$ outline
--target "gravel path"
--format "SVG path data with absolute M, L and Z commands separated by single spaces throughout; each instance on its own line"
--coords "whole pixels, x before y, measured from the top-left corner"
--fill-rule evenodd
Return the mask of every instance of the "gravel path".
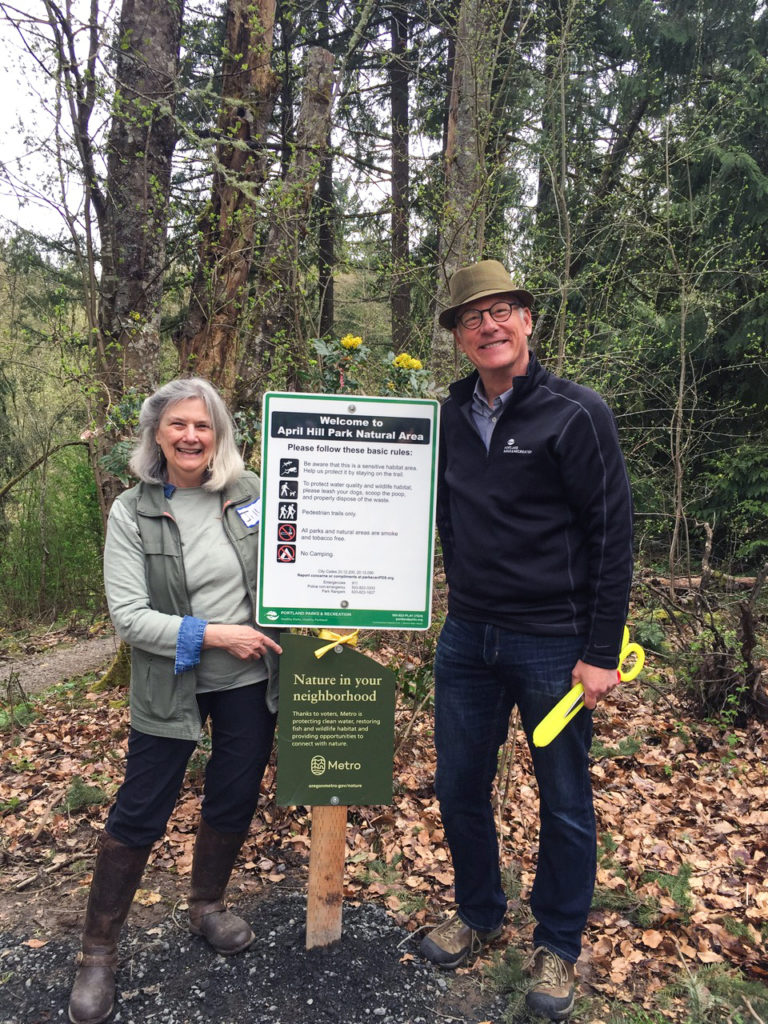
M 186 915 L 170 916 L 150 928 L 126 927 L 123 934 L 114 1024 L 434 1024 L 446 1021 L 455 1024 L 503 1024 L 505 1002 L 487 987 L 479 986 L 480 974 L 450 975 L 427 964 L 416 953 L 417 938 L 395 925 L 380 906 L 371 903 L 345 907 L 342 939 L 329 949 L 307 951 L 304 947 L 305 898 L 300 893 L 286 893 L 253 900 L 238 900 L 237 909 L 249 920 L 258 938 L 251 948 L 241 955 L 227 958 L 216 955 L 201 938 L 192 937 L 184 928 Z M 75 935 L 55 936 L 38 948 L 29 947 L 29 933 L 17 930 L 0 938 L 0 1024 L 45 1024 L 66 1020 L 66 1004 L 74 971 Z
M 116 1010 L 110 1020 L 116 1024 L 443 1024 L 505 1024 L 505 1000 L 484 983 L 481 967 L 467 974 L 445 973 L 424 962 L 417 952 L 418 938 L 395 924 L 382 907 L 373 903 L 345 905 L 342 940 L 328 949 L 306 951 L 304 929 L 306 902 L 303 892 L 269 892 L 263 895 L 242 895 L 236 899 L 238 912 L 248 919 L 258 938 L 251 948 L 239 956 L 223 958 L 186 930 L 186 913 L 170 913 L 143 926 L 134 910 L 121 938 Z M 5 931 L 0 927 L 0 1024 L 65 1024 L 86 893 L 77 898 L 83 907 L 72 914 L 69 900 L 57 900 L 55 890 L 13 898 L 17 912 L 3 914 Z M 61 644 L 17 659 L 0 658 L 0 687 L 15 673 L 25 694 L 38 693 L 66 679 L 108 667 L 118 647 L 114 635 Z M 10 912 L 9 892 L 1 896 Z

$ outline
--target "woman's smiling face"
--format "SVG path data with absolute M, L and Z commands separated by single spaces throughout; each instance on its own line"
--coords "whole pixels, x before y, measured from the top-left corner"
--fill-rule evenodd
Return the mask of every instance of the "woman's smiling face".
M 168 482 L 178 487 L 194 487 L 202 484 L 214 451 L 215 440 L 212 422 L 203 399 L 189 398 L 168 407 L 162 417 L 156 433 L 156 441 L 166 458 Z

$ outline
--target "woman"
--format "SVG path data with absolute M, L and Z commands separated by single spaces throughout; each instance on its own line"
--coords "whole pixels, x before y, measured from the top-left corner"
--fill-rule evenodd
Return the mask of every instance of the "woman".
M 72 1024 L 101 1024 L 113 1009 L 118 938 L 154 842 L 163 836 L 204 721 L 211 718 L 212 751 L 206 770 L 200 822 L 195 843 L 189 902 L 189 927 L 223 955 L 238 953 L 255 939 L 248 923 L 228 911 L 221 899 L 257 804 L 260 784 L 271 750 L 275 726 L 277 695 L 276 656 L 282 651 L 271 634 L 253 627 L 260 523 L 260 480 L 245 469 L 235 445 L 231 418 L 219 394 L 206 380 L 173 380 L 144 401 L 139 419 L 140 441 L 129 466 L 141 482 L 117 498 L 109 515 L 103 570 L 108 604 L 117 633 L 131 647 L 130 730 L 125 779 L 110 810 L 96 862 L 87 910 L 78 970 L 68 1006 Z

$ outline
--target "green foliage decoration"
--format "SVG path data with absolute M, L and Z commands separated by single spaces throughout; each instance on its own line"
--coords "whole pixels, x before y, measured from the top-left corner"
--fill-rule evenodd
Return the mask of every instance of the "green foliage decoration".
M 105 423 L 106 436 L 119 438 L 109 450 L 100 456 L 99 461 L 103 469 L 120 480 L 123 485 L 127 487 L 131 481 L 128 463 L 135 447 L 135 434 L 138 427 L 140 410 L 146 394 L 134 388 L 128 388 L 122 396 L 119 402 L 110 407 Z
M 726 730 L 744 723 L 750 706 L 747 677 L 748 667 L 744 657 L 737 629 L 722 618 L 719 622 L 713 618 L 709 625 L 699 627 L 682 652 L 677 652 L 674 661 L 676 676 L 698 709 Z
M 64 449 L 52 459 L 43 474 L 42 469 L 30 474 L 14 492 L 14 507 L 5 538 L 0 537 L 0 606 L 6 615 L 16 619 L 54 618 L 60 614 L 69 614 L 74 609 L 92 613 L 102 608 L 103 602 L 101 583 L 101 520 L 94 479 L 83 447 Z
M 681 973 L 677 982 L 662 991 L 661 996 L 686 999 L 688 1014 L 685 1024 L 719 1024 L 726 1021 L 730 1024 L 752 1024 L 756 1021 L 763 1021 L 768 1010 L 768 990 L 762 982 L 745 978 L 737 971 L 723 964 L 712 964 L 695 971 Z
M 641 895 L 628 888 L 613 889 L 606 886 L 596 885 L 593 896 L 592 905 L 593 910 L 603 910 L 616 911 L 639 927 L 647 928 L 657 924 L 660 918 L 660 908 L 658 900 L 653 895 Z
M 75 775 L 72 779 L 66 794 L 63 806 L 67 812 L 74 813 L 91 806 L 98 806 L 107 802 L 109 798 L 101 787 L 90 785 L 84 781 L 81 776 Z
M 130 482 L 129 460 L 135 448 L 135 442 L 127 440 L 119 440 L 106 452 L 100 457 L 99 461 L 103 469 L 120 480 L 123 485 L 127 487 Z
M 700 517 L 717 524 L 723 523 L 720 533 L 727 531 L 731 538 L 732 556 L 735 568 L 748 568 L 755 565 L 768 554 L 768 445 L 762 437 L 746 437 L 738 444 L 728 447 L 710 461 L 704 480 L 705 496 L 696 512 Z
M 319 376 L 317 383 L 321 391 L 328 394 L 345 394 L 358 392 L 360 387 L 358 376 L 360 367 L 366 360 L 368 354 L 361 337 L 349 333 L 338 339 L 315 338 L 313 342 L 313 348 L 318 358 L 317 365 Z
M 413 357 L 406 352 L 402 352 L 396 355 L 390 351 L 384 360 L 387 373 L 386 382 L 386 388 L 394 394 L 402 396 L 423 397 L 427 396 L 429 385 L 429 372 L 424 368 L 420 359 Z
M 655 881 L 674 901 L 680 912 L 683 920 L 688 920 L 690 913 L 693 909 L 693 901 L 690 888 L 690 881 L 693 871 L 692 865 L 683 862 L 676 874 L 654 871 L 646 871 L 642 876 L 642 881 Z

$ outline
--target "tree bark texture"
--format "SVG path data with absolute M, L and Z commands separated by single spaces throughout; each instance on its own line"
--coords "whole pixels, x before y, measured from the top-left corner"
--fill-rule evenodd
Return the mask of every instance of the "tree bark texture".
M 310 203 L 326 154 L 332 108 L 333 54 L 317 46 L 309 51 L 301 108 L 297 124 L 296 141 L 286 177 L 277 183 L 270 197 L 270 225 L 268 237 L 259 268 L 253 317 L 244 339 L 244 350 L 239 369 L 236 403 L 238 408 L 255 405 L 273 370 L 280 375 L 280 386 L 296 388 L 307 359 L 307 350 L 301 327 L 302 299 L 299 281 L 299 245 L 307 230 Z
M 174 0 L 158 5 L 149 0 L 123 0 L 118 27 L 115 66 L 114 97 L 106 146 L 107 180 L 100 180 L 96 158 L 97 147 L 90 122 L 97 100 L 99 42 L 99 0 L 90 0 L 88 24 L 89 55 L 81 65 L 69 3 L 63 8 L 51 0 L 43 0 L 59 58 L 58 76 L 66 99 L 83 181 L 84 201 L 84 243 L 81 238 L 77 218 L 63 206 L 79 262 L 96 382 L 94 405 L 98 427 L 89 446 L 103 521 L 122 484 L 102 467 L 101 456 L 117 440 L 120 430 L 109 423 L 109 411 L 130 387 L 142 392 L 154 388 L 159 345 L 160 312 L 166 257 L 166 232 L 172 156 L 177 136 L 174 114 L 183 8 L 183 0 Z M 97 273 L 97 245 L 94 235 L 93 214 L 100 235 L 101 275 Z
M 192 284 L 188 315 L 179 339 L 181 368 L 212 380 L 228 398 L 233 394 L 240 350 L 240 334 L 249 302 L 248 280 L 253 260 L 255 230 L 262 216 L 257 202 L 267 177 L 268 161 L 263 141 L 280 83 L 270 66 L 276 0 L 229 0 L 226 13 L 226 47 L 223 65 L 223 90 L 217 129 L 218 136 L 211 198 L 202 220 L 198 267 Z
M 327 150 L 318 184 L 318 270 L 319 316 L 318 336 L 323 337 L 330 335 L 333 329 L 335 317 L 334 268 L 335 264 L 335 238 L 337 213 L 334 192 L 333 172 L 334 164 L 329 137 L 327 144 Z
M 491 115 L 491 86 L 494 70 L 495 39 L 501 12 L 495 0 L 462 0 L 455 32 L 455 51 L 450 92 L 445 158 L 445 182 L 438 254 L 437 303 L 432 340 L 432 358 L 434 367 L 446 370 L 454 366 L 456 360 L 452 338 L 437 323 L 437 314 L 448 302 L 448 281 L 457 268 L 482 258 L 486 204 L 486 155 Z
M 166 259 L 166 233 L 172 157 L 177 137 L 174 112 L 183 6 L 181 0 L 159 4 L 149 0 L 124 0 L 119 25 L 114 105 L 107 145 L 107 184 L 99 217 L 102 262 L 99 325 L 102 346 L 100 374 L 111 400 L 120 397 L 129 386 L 145 392 L 154 388 L 160 343 L 160 308 Z
M 392 341 L 395 352 L 407 350 L 411 331 L 410 314 L 409 236 L 409 74 L 406 58 L 408 41 L 408 14 L 403 7 L 393 6 L 390 13 L 392 54 L 389 79 L 390 88 L 392 133 L 391 240 L 392 268 L 390 305 L 391 313 Z
M 330 336 L 334 326 L 335 314 L 335 296 L 334 277 L 336 242 L 337 214 L 334 190 L 334 156 L 329 134 L 327 149 L 318 183 L 317 194 L 317 216 L 318 320 L 317 335 L 322 338 Z M 318 45 L 330 50 L 329 13 L 327 0 L 322 0 L 317 4 L 318 20 Z

